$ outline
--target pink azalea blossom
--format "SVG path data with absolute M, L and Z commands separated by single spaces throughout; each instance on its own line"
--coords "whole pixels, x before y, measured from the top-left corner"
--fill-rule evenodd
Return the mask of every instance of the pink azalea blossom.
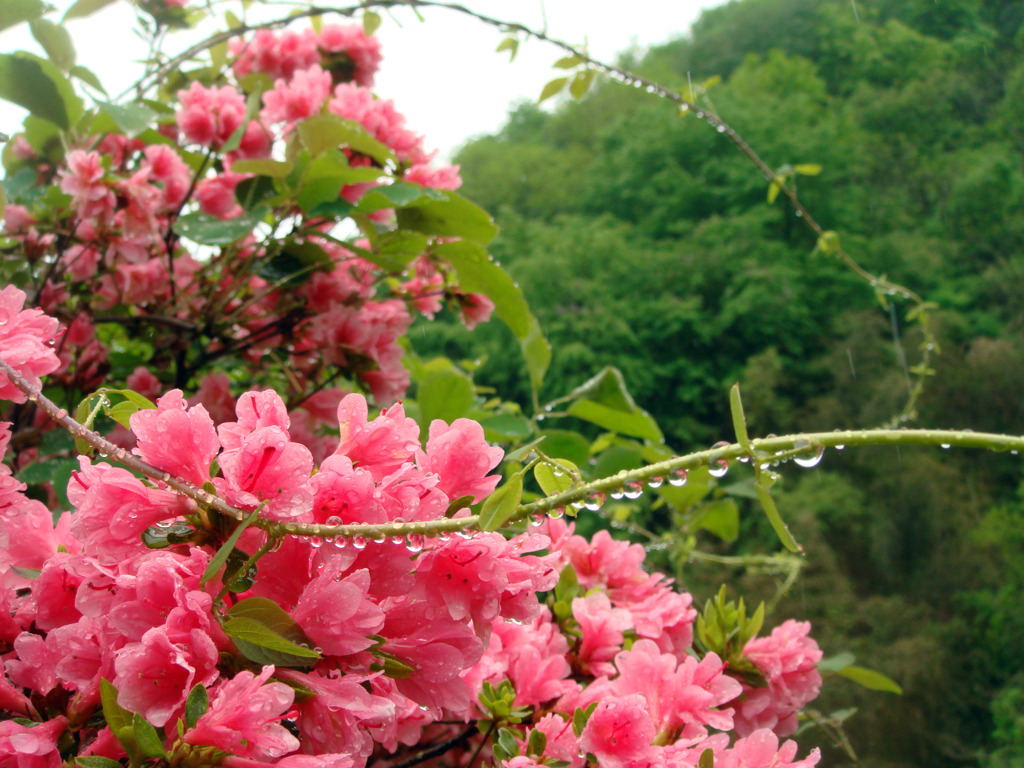
M 298 749 L 301 743 L 278 722 L 285 717 L 294 700 L 294 690 L 282 682 L 267 682 L 276 669 L 272 666 L 264 666 L 259 676 L 244 670 L 219 685 L 207 711 L 200 717 L 195 727 L 187 731 L 183 739 L 187 744 L 212 746 L 237 756 L 271 759 L 280 757 Z
M 612 768 L 622 768 L 645 758 L 651 751 L 651 743 L 657 732 L 648 712 L 645 698 L 637 693 L 622 697 L 617 697 L 601 701 L 591 715 L 580 737 L 580 746 L 583 751 L 594 755 L 600 765 Z
M 141 409 L 130 417 L 131 428 L 138 438 L 138 446 L 135 451 L 142 459 L 155 467 L 182 478 L 199 487 L 210 480 L 210 465 L 221 447 L 211 418 L 202 405 L 188 408 L 180 390 L 174 389 L 158 399 L 156 409 Z
M 801 760 L 795 760 L 798 747 L 795 741 L 787 741 L 780 746 L 778 736 L 770 730 L 760 729 L 751 733 L 748 737 L 739 739 L 731 749 L 725 750 L 715 756 L 715 768 L 812 768 L 820 761 L 820 752 L 817 748 L 813 749 L 807 757 Z
M 0 291 L 0 355 L 4 361 L 14 368 L 37 389 L 41 386 L 41 377 L 58 369 L 60 363 L 49 343 L 56 335 L 59 327 L 58 321 L 45 315 L 40 309 L 23 309 L 26 297 L 24 292 L 13 286 L 7 286 Z M 4 374 L 0 372 L 0 398 L 18 403 L 25 403 L 26 397 Z
M 451 499 L 471 495 L 474 504 L 492 493 L 500 478 L 496 475 L 487 475 L 500 463 L 504 453 L 501 448 L 489 446 L 484 438 L 483 429 L 478 422 L 467 419 L 457 419 L 450 425 L 435 419 L 430 425 L 426 451 L 417 451 L 417 464 L 423 470 L 436 473 L 440 477 L 439 488 Z
M 810 623 L 788 620 L 773 630 L 769 637 L 752 639 L 744 649 L 744 655 L 763 673 L 768 684 L 768 689 L 745 686 L 743 699 L 737 705 L 736 730 L 742 737 L 760 728 L 769 728 L 780 736 L 791 735 L 797 728 L 796 712 L 817 697 L 822 682 L 816 665 L 823 655 L 815 641 L 809 637 Z
M 67 717 L 57 717 L 43 723 L 29 727 L 10 720 L 0 721 L 0 764 L 14 768 L 60 768 L 62 762 L 57 743 L 68 724 Z

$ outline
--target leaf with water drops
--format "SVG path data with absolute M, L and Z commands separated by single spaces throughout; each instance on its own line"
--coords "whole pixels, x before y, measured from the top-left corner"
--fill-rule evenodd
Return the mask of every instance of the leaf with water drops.
M 573 486 L 574 478 L 570 473 L 550 464 L 542 462 L 536 465 L 533 470 L 535 478 L 546 496 L 553 496 L 568 490 Z M 555 461 L 567 469 L 578 472 L 576 464 L 566 459 L 556 458 Z
M 483 503 L 481 508 L 479 526 L 483 531 L 495 531 L 513 516 L 522 498 L 523 486 L 522 474 L 518 473 L 507 479 L 505 484 L 490 495 Z

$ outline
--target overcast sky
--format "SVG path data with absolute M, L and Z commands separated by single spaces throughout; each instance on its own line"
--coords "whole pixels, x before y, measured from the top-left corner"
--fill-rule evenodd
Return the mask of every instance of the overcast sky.
M 522 99 L 536 99 L 543 85 L 555 75 L 550 66 L 561 54 L 555 48 L 533 40 L 521 46 L 515 61 L 509 64 L 508 54 L 493 52 L 503 36 L 495 29 L 449 11 L 425 10 L 426 23 L 420 23 L 410 11 L 396 11 L 394 18 L 385 15 L 378 34 L 382 40 L 384 59 L 374 87 L 379 96 L 393 99 L 413 130 L 426 135 L 426 147 L 440 149 L 446 156 L 471 136 L 498 130 L 511 104 Z M 645 47 L 685 34 L 702 9 L 720 4 L 722 0 L 629 0 L 623 3 L 600 0 L 470 0 L 464 4 L 487 15 L 540 28 L 546 15 L 548 33 L 573 44 L 587 43 L 593 56 L 610 61 L 620 52 L 634 45 Z M 110 93 L 118 93 L 133 82 L 141 68 L 132 63 L 143 56 L 146 48 L 130 33 L 133 15 L 126 3 L 117 3 L 86 19 L 67 23 L 77 48 L 79 63 L 95 71 Z M 21 49 L 41 53 L 23 25 L 0 34 L 0 53 Z M 24 112 L 0 100 L 0 132 L 17 132 Z M 180 50 L 190 40 L 181 35 L 169 37 L 168 51 Z M 50 0 L 63 13 L 73 0 Z

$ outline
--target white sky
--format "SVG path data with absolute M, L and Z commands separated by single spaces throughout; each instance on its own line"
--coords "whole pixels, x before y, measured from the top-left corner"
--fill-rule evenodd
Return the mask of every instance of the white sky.
M 522 99 L 536 99 L 544 83 L 556 75 L 550 65 L 562 55 L 557 49 L 534 40 L 522 45 L 514 62 L 508 63 L 508 53 L 493 52 L 502 38 L 498 30 L 453 12 L 435 9 L 423 11 L 427 23 L 420 23 L 411 12 L 403 9 L 392 18 L 385 14 L 378 35 L 382 40 L 384 60 L 375 82 L 376 94 L 394 100 L 397 109 L 407 117 L 410 128 L 425 135 L 427 148 L 440 149 L 445 157 L 471 136 L 498 130 L 511 104 Z M 630 0 L 626 3 L 603 0 L 469 0 L 464 4 L 487 15 L 540 28 L 546 13 L 548 33 L 573 44 L 587 43 L 592 55 L 613 62 L 617 54 L 632 45 L 649 46 L 686 33 L 702 9 L 720 4 L 723 0 Z M 113 95 L 130 85 L 141 70 L 133 62 L 145 55 L 145 46 L 131 33 L 133 15 L 127 3 L 117 3 L 88 18 L 67 23 L 78 52 L 78 63 L 93 70 Z M 21 49 L 42 54 L 24 25 L 0 33 L 0 53 Z M 16 133 L 25 114 L 18 108 L 0 100 L 0 132 Z M 182 33 L 170 36 L 167 51 L 177 52 L 193 39 Z M 51 0 L 61 15 L 73 0 Z

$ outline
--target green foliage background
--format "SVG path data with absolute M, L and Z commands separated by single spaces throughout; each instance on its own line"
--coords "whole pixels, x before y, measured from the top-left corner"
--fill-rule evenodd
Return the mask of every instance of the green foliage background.
M 459 154 L 467 196 L 496 214 L 502 231 L 491 250 L 521 285 L 555 350 L 544 393 L 560 395 L 608 364 L 620 368 L 637 403 L 657 418 L 670 444 L 683 451 L 731 437 L 726 391 L 741 381 L 751 432 L 761 433 L 874 426 L 898 412 L 908 392 L 904 361 L 915 364 L 920 340 L 899 309 L 883 312 L 868 287 L 828 256 L 811 255 L 815 238 L 785 204 L 767 205 L 765 182 L 723 136 L 647 94 L 605 83 L 580 102 L 562 103 L 552 114 L 527 103 L 514 111 L 501 133 L 469 143 Z M 770 164 L 819 163 L 821 175 L 799 178 L 799 197 L 866 268 L 907 285 L 943 307 L 936 317 L 942 353 L 919 409 L 921 425 L 1024 433 L 1024 55 L 1024 4 L 1009 0 L 736 0 L 704 14 L 689 36 L 624 60 L 624 65 L 682 92 L 716 74 L 724 79 L 697 100 L 736 128 Z M 822 712 L 857 706 L 845 729 L 864 766 L 1022 766 L 1024 751 L 1024 526 L 1019 457 L 890 448 L 829 454 L 817 469 L 788 474 L 777 500 L 809 554 L 803 577 L 778 603 L 776 614 L 810 619 L 827 654 L 846 650 L 903 684 L 902 698 L 866 691 L 832 678 L 819 704 Z M 467 343 L 453 326 L 435 322 L 412 330 L 418 351 L 485 360 L 475 379 L 526 401 L 529 392 L 517 344 L 497 323 L 482 327 Z M 755 506 L 744 507 L 738 546 L 718 545 L 721 554 L 771 552 L 778 546 Z M 711 594 L 723 571 L 675 563 L 700 602 Z M 776 584 L 771 577 L 735 574 L 739 592 L 772 598 Z M 850 761 L 820 729 L 801 738 L 824 747 L 829 766 Z

